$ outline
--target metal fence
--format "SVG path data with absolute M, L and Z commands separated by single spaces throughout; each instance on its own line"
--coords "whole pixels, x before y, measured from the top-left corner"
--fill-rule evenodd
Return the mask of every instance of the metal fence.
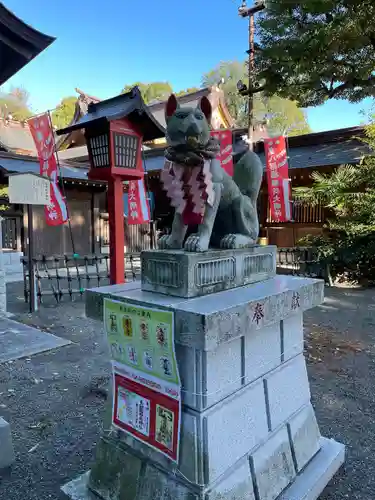
M 56 256 L 43 256 L 33 259 L 36 287 L 36 294 L 39 304 L 43 303 L 44 298 L 51 296 L 58 302 L 66 298 L 71 300 L 75 297 L 83 295 L 86 289 L 96 287 L 109 285 L 109 255 L 103 254 L 76 256 L 69 254 Z M 328 271 L 322 264 L 318 262 L 316 249 L 308 247 L 295 247 L 291 248 L 277 248 L 276 264 L 278 274 L 288 274 L 320 278 L 327 281 L 329 276 Z M 140 278 L 141 269 L 140 258 L 140 253 L 125 254 L 125 281 L 133 281 Z M 25 303 L 30 301 L 30 285 L 28 263 L 27 257 L 22 258 L 24 277 L 24 293 Z
M 290 274 L 300 276 L 319 278 L 321 279 L 328 280 L 328 270 L 322 263 L 318 261 L 316 248 L 310 247 L 290 247 L 288 248 L 278 248 L 277 250 L 276 265 L 278 274 Z
M 154 222 L 134 225 L 124 224 L 125 239 L 125 243 L 128 253 L 138 253 L 144 250 L 151 249 L 156 247 L 157 235 Z M 108 214 L 101 214 L 100 225 L 100 237 L 102 246 L 109 246 L 109 218 Z
M 75 256 L 71 255 L 49 256 L 43 256 L 33 259 L 36 288 L 36 294 L 39 304 L 43 303 L 43 299 L 49 296 L 53 296 L 57 303 L 66 298 L 71 300 L 75 297 L 83 295 L 86 289 L 95 287 L 104 286 L 109 284 L 109 256 L 105 254 Z M 126 281 L 133 281 L 140 277 L 140 254 L 126 254 L 125 259 L 126 266 L 125 273 L 125 277 Z M 24 256 L 21 260 L 23 264 L 24 284 L 24 294 L 25 302 L 29 302 L 30 298 L 30 284 L 28 258 Z
M 310 223 L 319 224 L 323 223 L 326 219 L 329 212 L 322 204 L 315 204 L 313 205 L 303 201 L 299 200 L 292 200 L 292 221 L 295 223 L 304 223 L 302 224 Z M 269 205 L 268 204 L 267 211 L 267 223 L 275 224 L 279 223 L 272 218 Z

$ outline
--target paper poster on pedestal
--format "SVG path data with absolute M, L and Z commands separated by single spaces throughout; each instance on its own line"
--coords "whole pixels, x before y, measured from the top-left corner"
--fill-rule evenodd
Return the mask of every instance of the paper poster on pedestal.
M 162 453 L 177 463 L 178 457 L 180 436 L 181 386 L 174 345 L 174 321 L 173 312 L 137 306 L 129 303 L 104 299 L 104 323 L 111 351 L 114 381 L 113 424 L 117 427 Z

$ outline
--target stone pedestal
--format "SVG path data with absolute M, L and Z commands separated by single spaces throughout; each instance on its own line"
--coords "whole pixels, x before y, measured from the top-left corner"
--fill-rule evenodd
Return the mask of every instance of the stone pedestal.
M 87 315 L 102 320 L 103 298 L 109 296 L 116 300 L 129 302 L 143 306 L 174 311 L 176 349 L 182 386 L 182 407 L 180 453 L 178 465 L 174 464 L 161 454 L 122 432 L 108 431 L 101 439 L 91 474 L 65 486 L 64 491 L 73 498 L 73 492 L 87 483 L 90 490 L 105 500 L 181 499 L 186 500 L 291 500 L 316 499 L 344 460 L 344 446 L 322 438 L 310 400 L 310 392 L 303 350 L 302 312 L 323 302 L 324 284 L 320 280 L 275 276 L 261 282 L 189 299 L 145 291 L 137 283 L 100 288 L 87 292 Z M 168 254 L 165 258 L 169 263 L 172 258 Z
M 190 298 L 210 294 L 265 280 L 276 275 L 276 246 L 255 246 L 241 250 L 212 250 L 202 253 L 194 253 L 172 250 L 151 250 L 142 252 L 141 256 L 142 274 L 142 290 L 155 292 L 185 298 Z
M 1 417 L 0 418 L 0 444 L 1 442 L 0 451 L 0 471 L 7 468 L 11 466 L 15 459 L 15 457 L 10 426 L 8 422 Z

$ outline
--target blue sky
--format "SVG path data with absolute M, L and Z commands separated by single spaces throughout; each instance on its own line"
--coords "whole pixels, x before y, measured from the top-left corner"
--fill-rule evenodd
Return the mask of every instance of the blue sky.
M 216 66 L 222 60 L 244 60 L 248 42 L 247 21 L 238 17 L 237 10 L 240 0 L 193 0 L 183 3 L 170 0 L 86 0 L 82 2 L 75 0 L 3 0 L 6 7 L 33 27 L 58 38 L 52 45 L 4 85 L 5 91 L 10 85 L 23 86 L 30 92 L 33 111 L 38 112 L 54 108 L 63 96 L 75 95 L 75 87 L 100 98 L 107 98 L 118 94 L 124 85 L 139 81 L 169 81 L 176 91 L 187 87 L 200 86 L 201 75 Z M 332 101 L 320 107 L 308 110 L 309 123 L 314 131 L 353 126 L 364 121 L 361 110 L 368 109 L 372 103 L 368 100 L 355 105 L 340 101 Z

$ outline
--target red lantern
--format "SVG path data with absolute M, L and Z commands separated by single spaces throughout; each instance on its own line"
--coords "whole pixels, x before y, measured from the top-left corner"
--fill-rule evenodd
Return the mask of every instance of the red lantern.
M 110 232 L 110 284 L 123 283 L 125 274 L 124 251 L 123 181 L 142 179 L 144 175 L 142 161 L 142 142 L 164 137 L 165 131 L 149 111 L 142 98 L 138 88 L 134 87 L 129 93 L 123 94 L 108 100 L 90 104 L 88 108 L 88 113 L 76 123 L 64 129 L 57 131 L 57 135 L 63 135 L 79 129 L 84 129 L 88 149 L 90 164 L 89 179 L 108 181 L 108 204 Z
M 143 177 L 143 171 L 141 151 L 143 137 L 137 126 L 134 126 L 128 119 L 123 118 L 85 129 L 85 135 L 88 149 L 91 168 L 89 174 L 89 178 L 95 180 L 108 180 L 114 176 L 120 176 L 125 180 L 131 180 L 138 179 Z

